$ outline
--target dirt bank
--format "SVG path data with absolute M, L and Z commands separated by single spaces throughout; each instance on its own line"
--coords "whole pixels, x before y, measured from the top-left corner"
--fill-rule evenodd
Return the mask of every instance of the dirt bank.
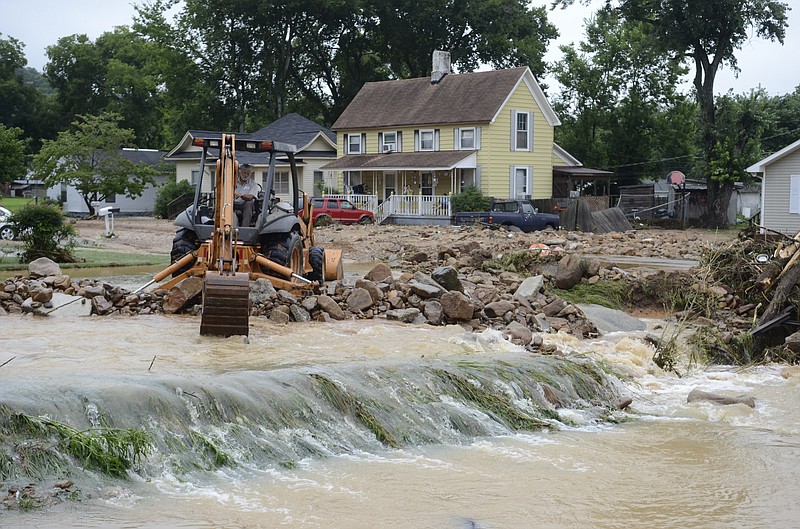
M 529 234 L 467 227 L 441 226 L 390 226 L 367 225 L 345 226 L 335 225 L 316 229 L 316 243 L 326 247 L 343 249 L 346 262 L 386 261 L 390 263 L 406 260 L 416 254 L 423 253 L 434 258 L 441 249 L 465 241 L 475 241 L 497 253 L 525 250 L 532 244 L 545 244 L 552 248 L 563 248 L 566 252 L 593 255 L 644 257 L 649 258 L 698 260 L 705 248 L 723 245 L 735 238 L 735 231 L 718 232 L 692 229 L 683 231 L 647 229 L 599 235 L 588 233 L 560 231 L 548 231 Z M 122 217 L 115 219 L 115 237 L 106 238 L 104 220 L 77 220 L 74 225 L 80 236 L 98 247 L 137 253 L 169 253 L 176 228 L 171 221 L 146 217 Z

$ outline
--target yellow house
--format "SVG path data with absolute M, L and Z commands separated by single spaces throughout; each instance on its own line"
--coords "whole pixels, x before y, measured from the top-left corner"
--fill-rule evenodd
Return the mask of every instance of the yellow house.
M 560 122 L 528 67 L 493 71 L 457 74 L 449 73 L 449 53 L 435 52 L 432 78 L 422 78 L 366 83 L 332 127 L 338 138 L 338 159 L 325 165 L 322 169 L 341 171 L 340 181 L 344 192 L 375 196 L 381 205 L 377 214 L 379 220 L 392 216 L 449 216 L 448 196 L 459 193 L 469 186 L 477 186 L 485 195 L 497 198 L 552 198 L 554 158 L 564 164 L 554 151 L 554 128 Z

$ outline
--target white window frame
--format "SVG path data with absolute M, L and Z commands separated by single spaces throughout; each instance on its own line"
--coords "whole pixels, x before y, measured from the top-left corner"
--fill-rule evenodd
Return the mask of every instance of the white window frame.
M 459 137 L 458 146 L 459 150 L 476 150 L 478 145 L 477 140 L 477 128 L 475 127 L 459 128 L 458 131 Z M 472 133 L 472 145 L 470 146 L 464 144 L 465 138 L 465 133 L 470 132 Z
M 436 135 L 435 133 L 435 129 L 419 129 L 419 151 L 431 152 L 436 150 L 436 143 L 435 139 Z M 431 137 L 430 142 L 430 148 L 423 148 L 424 140 L 424 135 L 429 133 Z
M 285 196 L 289 195 L 291 190 L 290 183 L 289 174 L 290 174 L 289 170 L 276 170 L 274 174 L 273 188 L 276 195 Z M 285 189 L 281 188 L 285 187 Z
M 363 150 L 362 135 L 360 134 L 347 134 L 346 153 L 349 154 L 362 154 Z M 353 142 L 354 139 L 358 141 Z
M 790 189 L 789 212 L 791 214 L 800 214 L 800 174 L 790 174 Z
M 523 199 L 527 196 L 532 196 L 532 170 L 530 166 L 510 166 L 510 199 Z M 518 188 L 519 171 L 524 171 L 525 182 L 524 183 L 524 188 L 521 194 L 519 193 Z
M 397 147 L 398 131 L 387 131 L 382 133 L 382 137 L 381 152 L 398 152 L 399 150 Z M 394 135 L 394 141 L 387 141 L 387 135 Z
M 512 122 L 511 126 L 512 130 L 511 143 L 511 151 L 533 151 L 533 113 L 525 111 L 512 111 Z M 520 134 L 524 134 L 527 145 L 523 147 L 520 146 L 518 141 L 520 137 Z M 524 116 L 526 127 L 524 130 L 520 127 L 520 117 Z

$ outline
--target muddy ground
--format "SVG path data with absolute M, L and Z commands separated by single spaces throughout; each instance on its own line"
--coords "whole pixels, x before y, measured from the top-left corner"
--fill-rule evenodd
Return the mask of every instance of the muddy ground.
M 471 227 L 441 226 L 400 226 L 360 225 L 348 226 L 334 225 L 316 229 L 316 244 L 326 247 L 342 249 L 346 262 L 384 261 L 392 264 L 406 259 L 421 252 L 434 259 L 440 249 L 464 241 L 475 241 L 497 253 L 528 249 L 531 244 L 545 244 L 552 248 L 563 248 L 566 252 L 587 255 L 641 257 L 651 259 L 699 260 L 704 249 L 727 244 L 736 239 L 736 231 L 639 229 L 623 233 L 597 234 L 562 231 L 546 231 L 529 234 Z M 171 221 L 146 217 L 123 217 L 115 219 L 114 237 L 106 238 L 104 220 L 76 220 L 74 226 L 81 237 L 88 243 L 112 250 L 140 253 L 169 253 L 176 228 Z

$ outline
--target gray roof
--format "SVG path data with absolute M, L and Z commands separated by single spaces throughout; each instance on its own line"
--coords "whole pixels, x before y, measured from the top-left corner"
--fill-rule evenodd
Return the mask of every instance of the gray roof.
M 527 71 L 526 67 L 502 70 L 446 75 L 438 84 L 431 84 L 430 77 L 366 83 L 333 126 L 332 130 L 379 128 L 425 124 L 479 123 L 491 121 L 502 107 L 510 93 Z
M 123 157 L 128 160 L 135 163 L 146 163 L 150 165 L 155 165 L 164 162 L 164 157 L 167 152 L 153 149 L 122 149 L 120 152 Z
M 301 148 L 313 140 L 320 132 L 329 138 L 334 145 L 336 144 L 336 135 L 330 130 L 296 113 L 290 113 L 268 125 L 248 135 L 248 137 L 269 140 L 279 141 L 296 145 Z

